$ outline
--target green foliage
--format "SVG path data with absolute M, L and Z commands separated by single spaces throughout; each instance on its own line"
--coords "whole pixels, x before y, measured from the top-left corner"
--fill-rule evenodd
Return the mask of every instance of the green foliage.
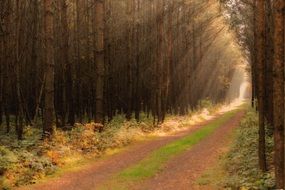
M 33 183 L 37 180 L 42 178 L 44 176 L 51 174 L 56 170 L 56 166 L 46 157 L 37 155 L 36 151 L 30 151 L 32 152 L 27 151 L 25 145 L 21 146 L 21 143 L 19 143 L 18 147 L 12 149 L 14 150 L 9 150 L 8 147 L 0 146 L 0 165 L 2 178 L 1 180 L 5 187 L 4 189 L 8 189 L 9 186 L 16 186 L 28 184 Z
M 208 98 L 204 99 L 199 101 L 197 109 L 201 111 L 206 110 L 210 112 L 208 113 L 213 113 L 218 110 L 218 108 L 222 105 L 220 104 L 216 104 L 211 100 Z
M 125 121 L 126 119 L 125 120 L 125 115 L 121 114 L 116 114 L 118 115 L 115 115 L 111 121 L 107 124 L 108 127 L 113 128 L 120 128 Z
M 16 137 L 16 133 L 13 129 L 9 135 L 4 133 L 0 135 L 0 165 L 1 171 L 0 180 L 1 182 L 0 189 L 8 189 L 11 187 L 22 185 L 31 184 L 47 175 L 52 174 L 56 170 L 56 166 L 52 162 L 47 156 L 43 154 L 44 150 L 44 143 L 38 139 L 40 139 L 41 130 L 27 126 L 24 132 L 26 138 L 22 141 L 18 141 Z
M 29 184 L 33 183 L 47 175 L 53 174 L 56 170 L 57 168 L 48 157 L 42 156 L 36 156 L 30 152 L 24 151 L 18 155 L 19 163 L 17 167 L 17 170 L 21 172 L 21 175 L 16 176 L 16 180 L 15 185 L 17 186 Z
M 5 147 L 4 146 L 0 146 L 0 175 L 3 175 L 8 169 L 12 169 L 14 165 L 18 160 L 16 155 L 11 151 Z
M 199 109 L 210 108 L 212 108 L 214 105 L 212 101 L 208 98 L 204 99 L 199 101 L 199 106 L 198 104 Z
M 236 139 L 225 159 L 225 166 L 228 176 L 225 181 L 225 185 L 234 189 L 244 187 L 242 188 L 255 189 L 270 189 L 274 187 L 273 172 L 263 173 L 259 170 L 258 163 L 258 118 L 257 114 L 253 111 L 249 111 L 246 116 L 241 122 L 240 127 L 237 131 L 236 135 Z M 272 163 L 272 153 L 273 141 L 271 136 L 267 136 L 267 152 L 269 163 Z

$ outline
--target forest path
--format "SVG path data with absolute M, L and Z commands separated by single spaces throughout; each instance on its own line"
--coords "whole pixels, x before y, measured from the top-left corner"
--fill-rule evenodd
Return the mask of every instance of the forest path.
M 198 180 L 210 169 L 216 166 L 219 162 L 219 158 L 226 153 L 232 141 L 232 135 L 234 130 L 239 124 L 241 120 L 244 115 L 244 111 L 240 111 L 233 117 L 223 125 L 216 129 L 214 133 L 200 142 L 189 150 L 169 161 L 162 171 L 152 178 L 142 183 L 139 187 L 134 189 L 147 190 L 171 190 L 175 189 L 180 190 L 217 190 L 217 187 L 211 186 L 215 184 L 210 183 L 208 184 L 199 184 Z
M 200 140 L 189 149 L 170 159 L 166 163 L 164 167 L 159 169 L 155 176 L 150 176 L 149 179 L 141 181 L 139 180 L 134 183 L 128 183 L 125 179 L 123 185 L 113 184 L 113 176 L 130 167 L 137 164 L 146 159 L 152 153 L 172 143 L 195 134 L 212 123 L 216 122 L 227 113 L 216 117 L 213 119 L 192 127 L 184 131 L 179 132 L 173 135 L 161 137 L 155 139 L 137 143 L 131 146 L 126 150 L 111 156 L 105 159 L 101 159 L 92 164 L 85 167 L 81 170 L 67 173 L 56 179 L 52 179 L 44 183 L 25 187 L 19 189 L 26 190 L 82 190 L 105 189 L 115 190 L 124 189 L 143 189 L 148 190 L 171 189 L 177 189 L 181 190 L 185 189 L 190 190 L 197 189 L 194 183 L 205 170 L 213 165 L 217 160 L 219 156 L 223 153 L 222 149 L 230 142 L 229 135 L 238 124 L 242 117 L 244 112 L 245 111 L 237 111 L 220 126 L 214 129 L 213 133 L 206 137 Z

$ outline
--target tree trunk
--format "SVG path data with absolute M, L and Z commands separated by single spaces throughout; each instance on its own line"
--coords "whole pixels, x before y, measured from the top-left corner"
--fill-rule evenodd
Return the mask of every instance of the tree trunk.
M 83 120 L 83 113 L 82 96 L 82 92 L 81 90 L 82 86 L 81 63 L 82 59 L 81 44 L 82 38 L 81 36 L 83 31 L 83 27 L 82 23 L 83 23 L 81 19 L 83 19 L 82 2 L 82 0 L 76 0 L 75 5 L 76 3 L 76 35 L 75 33 L 76 39 L 76 43 L 75 47 L 76 55 L 76 67 L 75 65 L 76 71 L 75 89 L 76 93 L 75 99 L 76 105 L 76 114 L 78 119 L 81 124 Z
M 136 45 L 135 48 L 135 57 L 134 59 L 136 64 L 135 73 L 135 93 L 134 97 L 135 105 L 135 118 L 138 123 L 140 119 L 140 106 L 141 102 L 140 93 L 141 95 L 140 88 L 140 61 L 141 63 L 140 56 L 140 47 L 141 41 L 140 43 L 141 35 L 140 37 L 141 31 L 140 20 L 139 16 L 139 12 L 141 9 L 140 4 L 141 4 L 140 0 L 135 0 L 134 7 L 134 14 L 133 12 L 134 20 L 135 33 L 135 37 L 134 41 Z
M 6 35 L 4 36 L 3 43 L 3 52 L 5 61 L 3 67 L 3 104 L 5 117 L 6 127 L 6 132 L 9 133 L 10 131 L 10 99 L 9 94 L 12 82 L 8 79 L 10 79 L 10 69 L 9 69 L 11 62 L 12 59 L 11 54 L 11 46 L 12 32 L 10 24 L 12 19 L 11 20 L 12 15 L 11 15 L 10 11 L 12 8 L 12 2 L 10 1 L 8 1 L 7 8 L 8 12 L 5 20 L 6 30 Z
M 133 8 L 134 0 L 127 0 L 127 14 L 129 18 L 127 25 L 127 55 L 128 53 L 127 62 L 127 104 L 126 119 L 129 120 L 131 119 L 132 113 L 132 104 L 133 86 L 133 74 L 132 70 L 133 62 L 133 52 L 132 48 L 134 32 L 133 27 L 134 19 L 133 15 L 132 15 L 134 11 L 132 10 Z
M 22 140 L 23 132 L 23 123 L 22 121 L 24 112 L 23 111 L 23 103 L 21 95 L 20 82 L 20 73 L 21 75 L 20 66 L 20 33 L 21 33 L 20 29 L 21 25 L 19 5 L 19 0 L 17 0 L 16 3 L 16 37 L 15 41 L 16 45 L 16 57 L 15 61 L 16 73 L 16 89 L 18 108 L 17 113 L 20 121 L 16 131 L 17 131 L 18 140 Z
M 65 71 L 65 95 L 67 103 L 67 108 L 68 116 L 67 123 L 72 126 L 74 125 L 75 121 L 74 105 L 73 90 L 72 68 L 72 63 L 70 62 L 68 52 L 69 54 L 69 34 L 67 16 L 67 4 L 66 0 L 61 0 L 61 10 L 62 28 L 63 26 L 62 33 L 62 38 L 63 42 L 62 53 L 63 59 L 65 66 L 66 70 Z
M 103 115 L 104 116 L 103 110 L 104 110 L 103 104 L 104 98 L 104 25 L 105 27 L 104 18 L 105 13 L 104 6 L 104 1 L 102 0 L 96 0 L 95 3 L 95 37 L 96 45 L 95 49 L 96 53 L 95 57 L 96 61 L 96 91 L 96 107 L 95 122 L 102 125 L 104 121 Z
M 44 0 L 44 8 L 45 12 L 44 16 L 45 22 L 45 27 L 44 31 L 45 31 L 44 37 L 45 53 L 45 70 L 46 74 L 45 87 L 44 93 L 45 91 L 45 102 L 44 113 L 43 134 L 44 138 L 50 137 L 53 133 L 54 111 L 54 66 L 55 68 L 54 59 L 54 51 L 53 42 L 54 38 L 53 33 L 53 1 L 51 0 Z
M 163 32 L 164 16 L 164 0 L 158 0 L 157 3 L 158 9 L 157 7 L 158 14 L 156 19 L 157 27 L 157 48 L 156 67 L 156 93 L 156 108 L 158 124 L 162 123 L 163 122 L 162 103 L 163 103 L 162 100 L 162 92 L 163 80 L 162 82 L 163 76 L 163 70 L 162 72 L 163 67 L 163 63 L 164 59 L 163 54 L 163 38 L 164 30 Z
M 266 69 L 265 76 L 265 101 L 264 110 L 266 110 L 265 114 L 266 122 L 268 125 L 270 132 L 270 134 L 273 134 L 273 93 L 272 68 L 273 53 L 272 25 L 273 27 L 272 21 L 272 17 L 271 0 L 267 0 L 265 1 L 266 5 L 265 4 L 266 12 L 266 48 L 265 52 L 266 60 L 266 66 L 265 71 Z
M 273 5 L 274 7 L 274 48 L 273 71 L 273 108 L 274 114 L 273 112 L 274 121 L 273 119 L 274 127 L 274 150 L 275 154 L 274 156 L 275 166 L 276 188 L 279 189 L 284 189 L 284 16 L 285 0 L 275 0 Z
M 265 71 L 264 73 L 265 65 L 265 0 L 257 0 L 256 3 L 256 37 L 256 67 L 258 75 L 257 81 L 258 87 L 258 100 L 259 122 L 259 145 L 258 149 L 259 161 L 259 166 L 262 171 L 266 171 L 267 169 L 266 163 L 265 142 L 265 127 L 264 114 L 265 112 L 264 107 L 265 89 L 264 84 L 265 86 Z

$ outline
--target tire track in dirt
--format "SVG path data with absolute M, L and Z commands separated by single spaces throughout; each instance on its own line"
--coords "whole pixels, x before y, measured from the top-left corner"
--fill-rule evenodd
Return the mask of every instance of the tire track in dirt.
M 148 154 L 157 149 L 167 144 L 184 137 L 189 135 L 216 119 L 220 115 L 218 115 L 212 119 L 191 127 L 187 129 L 168 136 L 160 137 L 153 140 L 135 143 L 135 144 L 128 147 L 127 150 L 111 156 L 106 159 L 100 160 L 83 168 L 82 170 L 73 172 L 69 172 L 65 174 L 58 178 L 52 179 L 48 181 L 43 183 L 19 188 L 19 190 L 91 190 L 96 189 L 116 173 L 136 163 L 145 158 Z
M 225 153 L 225 147 L 229 146 L 231 141 L 230 136 L 235 128 L 239 125 L 239 123 L 244 115 L 244 111 L 240 111 L 232 118 L 226 123 L 222 126 L 216 129 L 214 133 L 200 142 L 189 150 L 169 161 L 162 171 L 153 178 L 131 188 L 138 190 L 200 190 L 204 189 L 206 190 L 210 190 L 213 188 L 209 186 L 200 186 L 195 183 L 201 176 L 205 171 L 215 165 L 218 161 L 219 157 Z

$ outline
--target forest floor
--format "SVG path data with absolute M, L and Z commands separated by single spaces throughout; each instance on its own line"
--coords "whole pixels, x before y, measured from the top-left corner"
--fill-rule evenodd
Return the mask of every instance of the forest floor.
M 244 114 L 244 109 L 238 109 L 223 113 L 209 120 L 174 134 L 138 142 L 117 153 L 105 157 L 98 160 L 94 163 L 86 165 L 79 170 L 67 172 L 58 177 L 36 185 L 19 188 L 22 190 L 61 190 L 65 189 L 72 190 L 83 190 L 102 189 L 118 190 L 122 189 L 157 190 L 161 189 L 166 190 L 170 190 L 177 189 L 182 190 L 209 189 L 218 189 L 214 182 L 205 183 L 202 178 L 208 172 L 219 163 L 219 158 L 224 155 L 232 141 L 232 134 L 234 130 L 238 125 Z

